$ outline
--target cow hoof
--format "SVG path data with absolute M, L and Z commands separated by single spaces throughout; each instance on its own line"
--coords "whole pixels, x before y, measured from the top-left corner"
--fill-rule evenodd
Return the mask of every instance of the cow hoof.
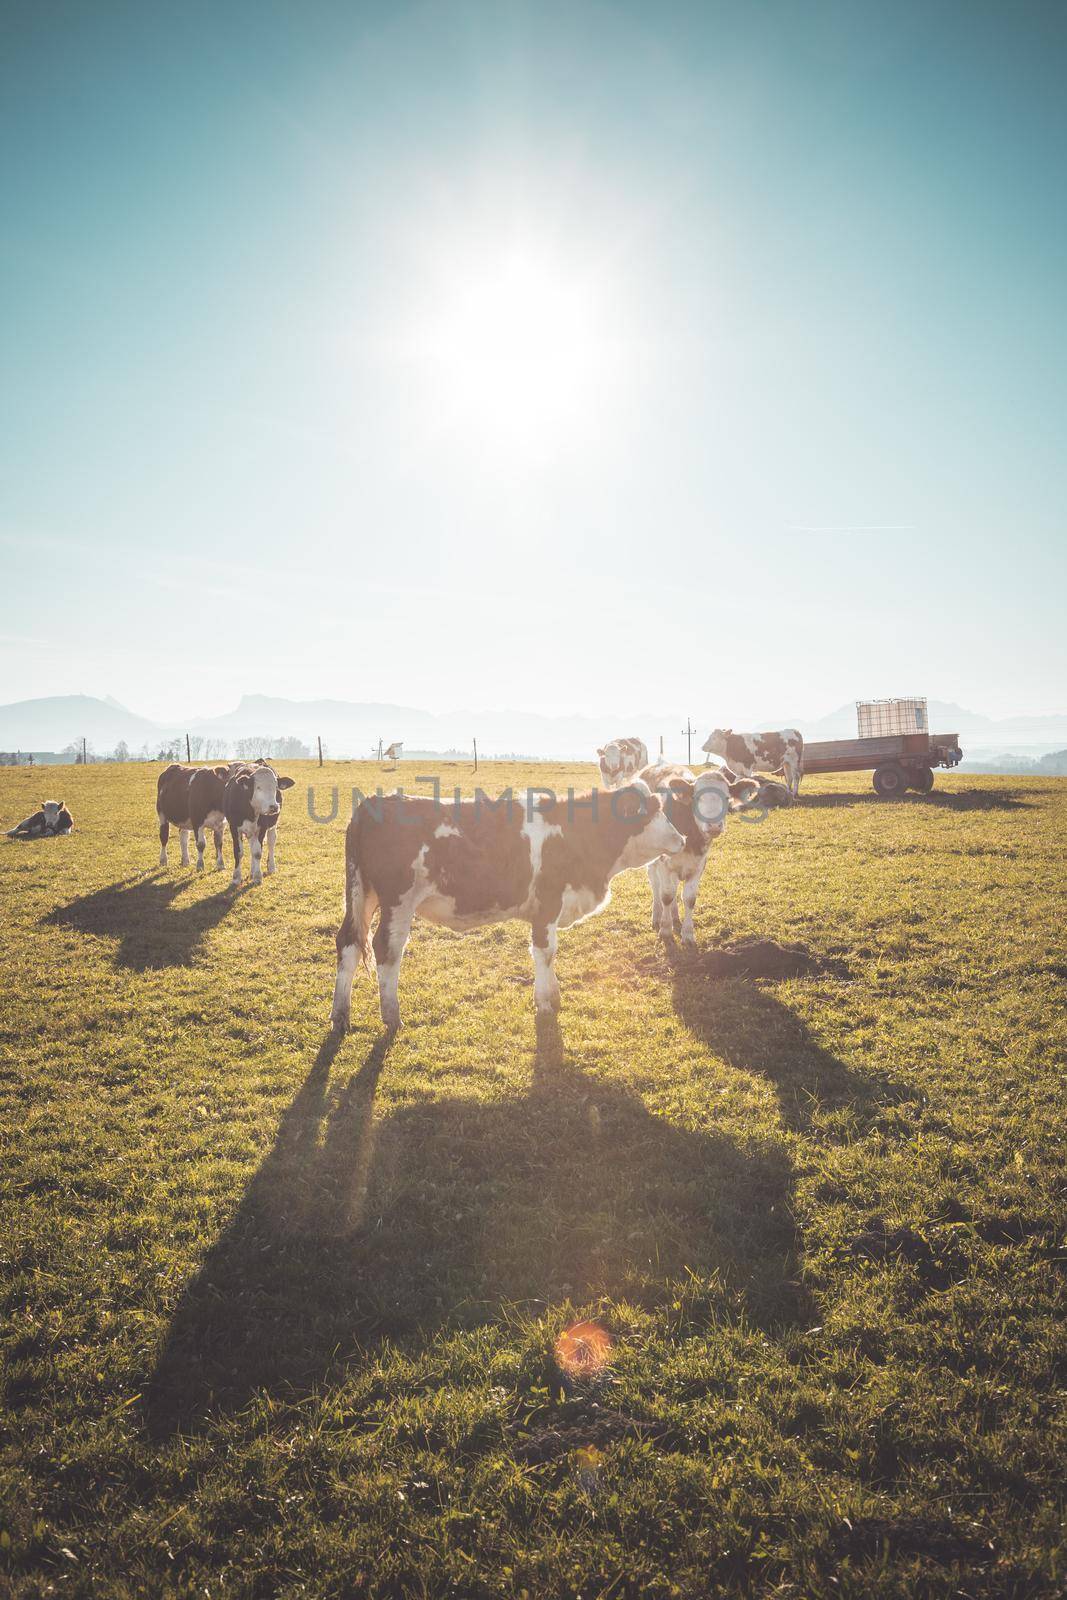
M 203 861 L 198 861 L 196 868 L 197 873 L 204 873 L 205 867 Z
M 224 860 L 220 859 L 215 862 L 215 871 L 221 871 L 225 869 L 225 865 Z
M 686 949 L 695 950 L 697 947 L 697 941 L 694 934 L 682 934 L 682 944 Z
M 277 869 L 273 863 L 269 863 L 266 869 L 268 875 L 273 875 Z
M 230 887 L 237 888 L 241 886 L 241 880 L 240 876 L 235 874 L 231 878 L 230 883 Z

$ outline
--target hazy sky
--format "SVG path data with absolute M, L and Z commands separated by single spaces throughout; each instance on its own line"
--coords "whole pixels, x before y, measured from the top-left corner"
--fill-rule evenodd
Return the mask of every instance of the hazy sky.
M 708 724 L 770 713 L 813 716 L 855 696 L 927 693 L 994 714 L 1067 710 L 1064 580 L 1067 380 L 1067 5 L 739 0 L 730 5 L 486 3 L 60 3 L 6 0 L 0 23 L 1 318 L 0 699 L 108 691 L 146 715 L 222 712 L 243 692 L 551 711 L 683 707 Z

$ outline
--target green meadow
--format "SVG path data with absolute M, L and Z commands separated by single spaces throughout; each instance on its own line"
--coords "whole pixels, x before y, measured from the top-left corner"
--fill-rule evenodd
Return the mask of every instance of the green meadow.
M 511 923 L 460 937 L 417 921 L 400 980 L 405 1030 L 384 1040 L 372 980 L 358 976 L 349 1035 L 327 1034 L 349 793 L 430 772 L 473 793 L 469 764 L 295 764 L 281 821 L 276 876 L 233 892 L 225 874 L 159 866 L 152 765 L 0 771 L 0 823 L 9 828 L 47 795 L 67 801 L 77 826 L 69 839 L 0 843 L 0 1594 L 32 1596 L 778 1597 L 1051 1596 L 1064 1593 L 1062 1360 L 1064 1344 L 1064 781 L 940 775 L 932 796 L 877 801 L 865 775 L 805 782 L 798 807 L 731 827 L 713 851 L 697 912 L 698 952 L 665 951 L 652 934 L 645 874 L 620 877 L 606 911 L 559 938 L 559 1026 L 535 1026 L 527 929 Z M 611 1335 L 609 1358 L 596 1372 L 568 1374 L 554 1353 L 562 1329 L 589 1318 Z M 481 765 L 482 787 L 589 785 L 594 769 Z

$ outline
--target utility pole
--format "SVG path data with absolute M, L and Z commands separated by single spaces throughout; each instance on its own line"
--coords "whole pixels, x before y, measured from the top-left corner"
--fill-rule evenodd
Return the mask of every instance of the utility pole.
M 83 735 L 82 746 L 82 762 L 83 766 L 87 764 L 87 741 Z
M 478 768 L 478 763 L 477 742 L 476 737 L 473 740 L 474 766 L 474 771 L 477 772 Z
M 689 717 L 687 715 L 687 725 L 685 729 L 680 732 L 687 738 L 687 765 L 691 765 L 691 740 L 693 733 L 698 731 L 691 726 Z
M 321 736 L 317 736 L 318 754 L 318 762 L 320 769 L 323 765 L 323 757 Z
M 187 763 L 191 763 L 190 737 L 187 731 L 185 738 L 186 740 L 187 758 Z

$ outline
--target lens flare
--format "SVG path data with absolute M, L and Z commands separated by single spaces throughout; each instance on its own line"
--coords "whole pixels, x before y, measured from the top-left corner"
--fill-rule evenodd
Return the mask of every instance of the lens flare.
M 597 1375 L 610 1361 L 614 1342 L 613 1335 L 594 1321 L 584 1321 L 572 1325 L 561 1332 L 555 1343 L 555 1358 L 562 1372 L 571 1377 L 588 1377 Z

